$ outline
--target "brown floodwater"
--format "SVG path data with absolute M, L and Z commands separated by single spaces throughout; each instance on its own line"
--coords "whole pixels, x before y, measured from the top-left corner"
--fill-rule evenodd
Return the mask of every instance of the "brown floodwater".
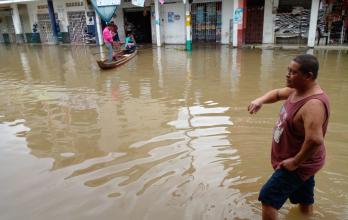
M 270 148 L 272 128 L 276 120 L 280 104 L 266 105 L 258 114 L 250 116 L 245 109 L 252 99 L 273 88 L 284 86 L 287 64 L 298 53 L 314 52 L 320 62 L 319 82 L 331 98 L 331 117 L 326 139 L 327 159 L 325 167 L 316 175 L 315 208 L 313 219 L 348 219 L 348 99 L 348 55 L 346 51 L 326 51 L 235 49 L 223 46 L 202 46 L 189 53 L 177 47 L 141 47 L 137 56 L 120 68 L 107 71 L 99 70 L 93 54 L 100 51 L 95 47 L 71 46 L 56 46 L 0 45 L 0 219 L 68 219 L 171 220 L 260 219 L 261 206 L 257 199 L 259 189 L 272 172 L 270 161 Z M 281 219 L 297 219 L 301 217 L 296 207 L 287 202 L 280 212 Z

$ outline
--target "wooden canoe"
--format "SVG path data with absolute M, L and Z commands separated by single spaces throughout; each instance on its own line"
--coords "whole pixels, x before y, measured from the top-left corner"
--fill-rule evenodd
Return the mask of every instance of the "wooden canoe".
M 134 52 L 130 54 L 126 54 L 125 51 L 122 51 L 116 54 L 117 60 L 115 61 L 109 62 L 106 60 L 97 60 L 97 62 L 100 68 L 103 69 L 110 69 L 118 67 L 122 65 L 127 62 L 135 56 L 136 56 L 137 52 L 137 50 L 134 51 Z

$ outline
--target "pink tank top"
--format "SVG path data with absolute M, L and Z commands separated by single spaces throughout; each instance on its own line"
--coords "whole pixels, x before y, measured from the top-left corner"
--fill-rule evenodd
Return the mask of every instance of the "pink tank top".
M 326 132 L 327 128 L 330 111 L 328 98 L 325 93 L 321 93 L 307 97 L 294 103 L 290 103 L 290 97 L 286 100 L 281 108 L 280 112 L 280 116 L 274 128 L 273 132 L 273 136 L 271 158 L 272 165 L 275 170 L 278 167 L 279 163 L 285 159 L 295 156 L 300 150 L 305 138 L 304 133 L 300 133 L 299 131 L 296 131 L 294 126 L 293 121 L 295 115 L 304 104 L 308 101 L 312 99 L 317 99 L 322 101 L 326 109 L 325 121 L 322 127 L 324 137 Z M 326 153 L 324 144 L 319 147 L 317 152 L 311 157 L 305 161 L 300 165 L 296 171 L 301 179 L 305 180 L 312 176 L 321 169 L 325 162 L 325 157 Z

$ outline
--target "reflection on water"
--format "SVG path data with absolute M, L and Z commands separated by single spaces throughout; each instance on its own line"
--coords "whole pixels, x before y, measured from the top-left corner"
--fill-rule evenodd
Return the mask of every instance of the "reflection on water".
M 0 45 L 0 168 L 0 195 L 4 202 L 0 206 L 0 219 L 23 219 L 29 216 L 34 219 L 92 219 L 222 219 L 260 219 L 261 208 L 257 198 L 259 189 L 272 172 L 269 160 L 271 130 L 279 108 L 279 104 L 264 106 L 263 111 L 252 117 L 245 110 L 250 100 L 270 89 L 284 85 L 285 70 L 290 59 L 302 51 L 258 50 L 239 50 L 226 47 L 195 49 L 191 54 L 173 47 L 161 48 L 144 47 L 139 51 L 139 55 L 122 67 L 108 71 L 99 71 L 93 55 L 99 48 L 42 46 L 8 46 Z M 316 193 L 315 219 L 343 219 L 348 217 L 347 173 L 347 119 L 345 115 L 347 103 L 348 78 L 346 74 L 348 54 L 343 51 L 307 51 L 318 56 L 321 64 L 319 81 L 331 98 L 332 115 L 327 137 L 328 159 L 326 166 L 317 176 Z M 287 203 L 281 211 L 282 219 L 297 219 L 301 216 L 293 206 Z

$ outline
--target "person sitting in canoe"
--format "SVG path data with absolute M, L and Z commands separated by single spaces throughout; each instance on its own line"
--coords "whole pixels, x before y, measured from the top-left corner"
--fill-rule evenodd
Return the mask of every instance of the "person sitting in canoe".
M 133 35 L 130 31 L 129 33 L 128 31 L 127 36 L 125 40 L 125 45 L 126 53 L 129 54 L 134 52 L 136 48 L 136 43 Z
M 113 39 L 112 28 L 111 23 L 108 23 L 106 27 L 104 28 L 103 33 L 103 38 L 105 45 L 108 49 L 108 62 L 112 62 L 113 60 L 113 49 L 112 44 L 113 46 Z

